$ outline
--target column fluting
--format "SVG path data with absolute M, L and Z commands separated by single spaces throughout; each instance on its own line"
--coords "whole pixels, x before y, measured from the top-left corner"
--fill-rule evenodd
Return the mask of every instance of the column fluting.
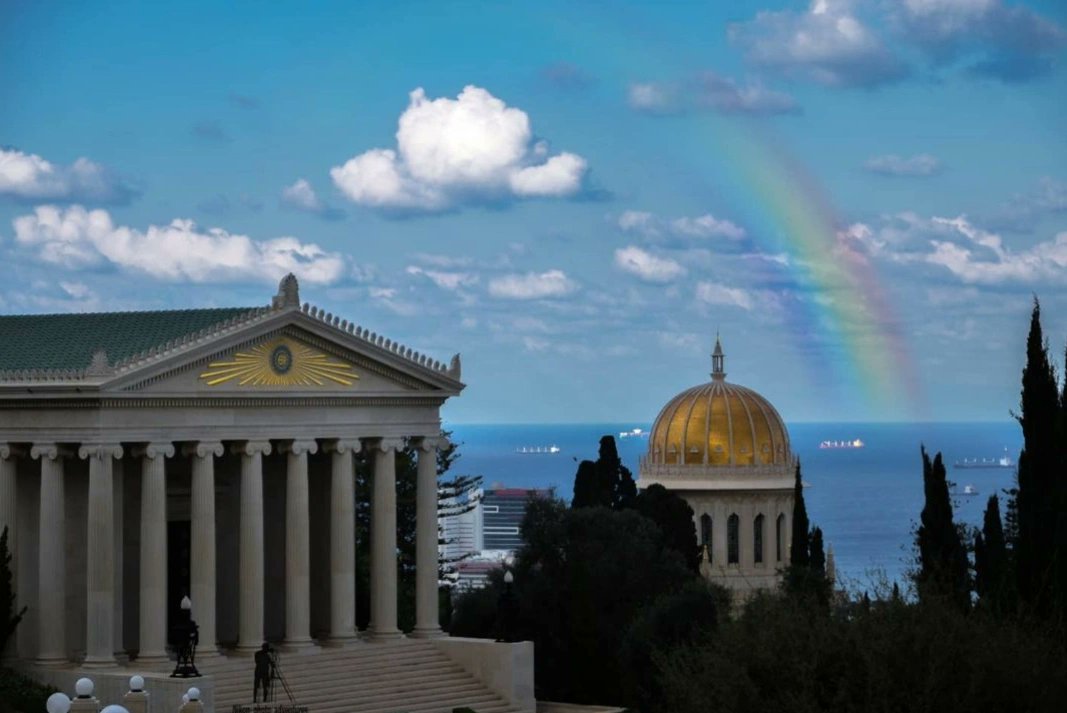
M 63 453 L 55 443 L 37 443 L 31 448 L 31 457 L 41 461 L 39 528 L 38 603 L 38 644 L 37 663 L 47 665 L 60 665 L 66 663 L 68 656 L 66 637 L 66 547 L 65 499 Z
M 356 637 L 355 620 L 355 537 L 354 468 L 353 455 L 361 450 L 361 441 L 340 439 L 327 444 L 327 448 L 332 455 L 331 471 L 330 556 L 331 603 L 330 616 L 330 640 L 335 643 L 343 643 Z
M 375 639 L 399 638 L 401 634 L 397 626 L 396 485 L 395 459 L 396 451 L 403 447 L 400 439 L 384 438 L 374 442 L 374 478 L 372 487 L 371 540 L 371 633 Z
M 440 636 L 438 593 L 438 570 L 439 566 L 438 545 L 439 536 L 438 525 L 437 450 L 445 445 L 444 438 L 421 438 L 417 444 L 416 538 L 416 623 L 412 636 L 422 638 Z
M 86 657 L 83 665 L 89 667 L 116 667 L 114 634 L 115 630 L 115 515 L 114 511 L 115 495 L 113 465 L 115 459 L 122 457 L 123 448 L 117 443 L 82 444 L 78 452 L 80 458 L 89 460 L 88 505 L 86 543 L 86 578 L 87 588 L 86 611 Z
M 239 636 L 238 649 L 245 652 L 253 652 L 259 648 L 264 639 L 264 618 L 265 582 L 263 456 L 272 452 L 270 441 L 246 441 L 235 446 L 234 451 L 241 455 L 239 560 L 240 572 L 239 621 Z
M 169 662 L 166 650 L 167 616 L 167 532 L 165 459 L 173 457 L 175 452 L 173 443 L 149 443 L 139 454 L 142 458 L 142 481 L 140 523 L 140 576 L 139 649 L 138 662 L 144 664 Z
M 191 508 L 190 597 L 192 604 L 191 617 L 199 626 L 198 656 L 209 656 L 217 654 L 216 625 L 216 555 L 215 488 L 214 457 L 222 457 L 224 450 L 222 443 L 217 441 L 201 441 L 186 447 L 185 452 L 192 456 Z
M 283 449 L 288 455 L 286 489 L 286 646 L 293 648 L 302 648 L 312 645 L 310 633 L 310 510 L 307 456 L 317 452 L 317 443 L 313 440 L 296 440 L 283 445 Z

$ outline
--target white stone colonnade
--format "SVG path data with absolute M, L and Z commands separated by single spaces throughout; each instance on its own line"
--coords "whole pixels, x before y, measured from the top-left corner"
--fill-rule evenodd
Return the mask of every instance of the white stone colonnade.
M 240 456 L 239 486 L 237 652 L 252 653 L 264 641 L 265 609 L 264 457 L 276 452 L 286 455 L 284 556 L 285 564 L 285 646 L 295 649 L 350 643 L 357 637 L 356 625 L 354 453 L 365 452 L 373 457 L 371 520 L 371 640 L 402 637 L 397 625 L 396 451 L 410 444 L 418 454 L 416 503 L 416 625 L 412 637 L 440 636 L 437 593 L 438 553 L 436 453 L 446 443 L 440 436 L 273 439 L 250 436 L 244 440 L 173 442 L 38 442 L 27 444 L 0 443 L 0 530 L 7 526 L 19 603 L 32 599 L 38 608 L 34 660 L 41 665 L 64 665 L 71 659 L 66 627 L 68 538 L 64 481 L 65 464 L 76 458 L 88 460 L 87 530 L 75 538 L 86 546 L 85 666 L 108 667 L 117 665 L 116 650 L 121 648 L 123 517 L 122 487 L 115 470 L 118 459 L 139 458 L 141 475 L 139 578 L 139 661 L 146 664 L 167 662 L 167 497 L 168 463 L 183 457 L 191 460 L 190 533 L 190 596 L 200 635 L 198 659 L 219 655 L 216 634 L 217 556 L 215 462 L 228 451 Z M 329 518 L 329 633 L 326 641 L 314 642 L 311 629 L 311 518 Z M 328 512 L 310 512 L 308 457 L 321 449 L 331 457 Z M 17 508 L 20 466 L 39 472 L 38 513 L 26 518 Z M 36 566 L 24 566 L 17 558 L 19 533 L 36 540 Z

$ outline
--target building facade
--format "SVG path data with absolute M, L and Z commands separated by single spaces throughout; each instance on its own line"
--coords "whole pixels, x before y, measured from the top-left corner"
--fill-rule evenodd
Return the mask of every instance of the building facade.
M 417 448 L 417 621 L 412 636 L 438 636 L 436 449 L 442 445 L 439 408 L 463 389 L 458 354 L 447 366 L 300 301 L 297 280 L 289 275 L 266 307 L 153 312 L 0 317 L 0 528 L 8 527 L 18 601 L 30 606 L 11 653 L 35 664 L 111 667 L 129 654 L 142 664 L 167 661 L 168 627 L 180 615 L 179 600 L 188 594 L 200 632 L 200 654 L 208 659 L 223 646 L 251 652 L 268 638 L 296 650 L 355 638 L 354 457 L 372 460 L 370 639 L 398 638 L 395 455 L 403 447 Z
M 702 556 L 701 571 L 709 579 L 728 588 L 739 597 L 755 590 L 775 587 L 780 583 L 781 569 L 788 565 L 796 462 L 784 422 L 770 402 L 751 389 L 727 382 L 721 345 L 717 337 L 712 359 L 711 381 L 683 391 L 668 402 L 660 412 L 650 432 L 648 452 L 639 463 L 639 488 L 659 484 L 681 495 L 691 507 Z

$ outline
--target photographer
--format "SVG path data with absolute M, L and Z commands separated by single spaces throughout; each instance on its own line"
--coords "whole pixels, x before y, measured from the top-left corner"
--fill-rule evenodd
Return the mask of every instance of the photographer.
M 274 653 L 269 644 L 264 642 L 260 650 L 255 653 L 254 658 L 255 662 L 254 679 L 254 702 L 258 704 L 260 688 L 262 688 L 263 698 L 263 702 L 268 702 L 270 698 L 271 679 L 273 678 L 274 657 Z

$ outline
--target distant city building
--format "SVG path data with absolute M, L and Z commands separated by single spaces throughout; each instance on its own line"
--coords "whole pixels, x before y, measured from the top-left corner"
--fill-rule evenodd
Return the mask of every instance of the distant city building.
M 702 554 L 701 573 L 740 596 L 752 591 L 777 587 L 782 568 L 788 564 L 792 521 L 793 491 L 796 457 L 791 451 L 788 432 L 780 415 L 764 397 L 749 388 L 725 382 L 724 354 L 717 337 L 712 358 L 711 381 L 686 390 L 671 399 L 661 411 L 650 432 L 648 452 L 640 461 L 638 486 L 643 489 L 657 483 L 681 495 L 692 508 Z
M 443 543 L 440 547 L 440 553 L 442 558 L 447 561 L 453 561 L 477 553 L 483 549 L 482 532 L 482 511 L 479 503 L 464 512 L 458 514 L 440 518 L 440 525 Z M 464 503 L 456 501 L 443 503 L 445 510 L 452 510 Z M 477 503 L 483 493 L 479 489 L 472 494 L 472 498 Z

